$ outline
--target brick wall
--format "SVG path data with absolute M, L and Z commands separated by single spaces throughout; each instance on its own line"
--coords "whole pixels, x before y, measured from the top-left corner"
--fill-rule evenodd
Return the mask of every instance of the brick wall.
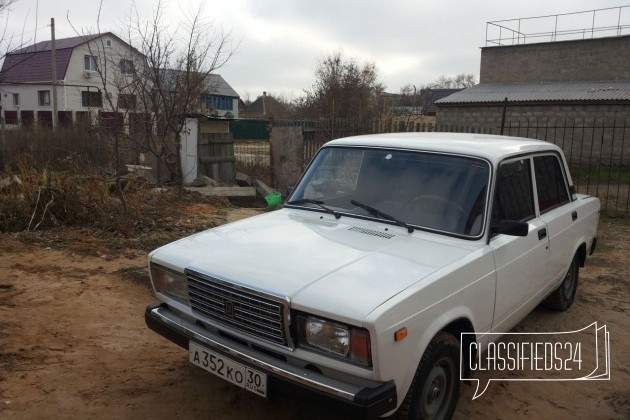
M 630 80 L 630 35 L 628 36 L 520 45 L 483 47 L 481 53 L 480 83 L 542 82 L 547 81 L 608 80 Z
M 614 164 L 630 164 L 630 105 L 609 105 L 507 105 L 505 135 L 519 136 L 550 141 L 562 147 L 569 160 L 586 163 L 599 162 Z M 438 108 L 437 118 L 438 126 L 457 128 L 457 131 L 488 132 L 499 135 L 502 116 L 502 105 L 486 106 L 442 106 Z
M 593 105 L 566 104 L 562 105 L 528 105 L 508 104 L 506 115 L 506 120 L 531 119 L 572 119 L 576 118 L 583 119 L 600 119 L 604 118 L 611 119 L 630 118 L 630 104 L 613 105 L 609 104 Z M 474 106 L 439 106 L 437 113 L 437 123 L 446 126 L 456 125 L 474 128 L 486 128 L 490 127 L 499 128 L 501 124 L 503 104 L 482 106 L 476 103 Z

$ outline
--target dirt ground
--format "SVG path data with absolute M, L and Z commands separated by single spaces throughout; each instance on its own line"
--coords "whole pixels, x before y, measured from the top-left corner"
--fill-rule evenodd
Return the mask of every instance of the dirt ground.
M 282 393 L 266 400 L 223 381 L 188 363 L 186 351 L 169 342 L 146 328 L 143 317 L 145 306 L 156 301 L 146 281 L 146 249 L 173 238 L 169 236 L 126 238 L 98 231 L 69 229 L 35 234 L 0 234 L 0 418 L 13 419 L 62 418 L 143 419 L 236 419 L 247 418 L 286 419 L 347 418 L 348 414 L 338 412 L 302 396 Z M 630 418 L 630 272 L 628 267 L 630 227 L 628 220 L 604 219 L 600 226 L 599 250 L 580 273 L 580 283 L 575 303 L 567 313 L 556 313 L 538 308 L 517 327 L 515 331 L 558 331 L 579 329 L 595 321 L 608 327 L 611 346 L 611 380 L 571 382 L 494 382 L 482 397 L 472 401 L 474 387 L 465 386 L 454 418 L 555 418 Z M 229 221 L 255 214 L 258 210 L 233 208 L 219 209 L 209 204 L 195 204 L 183 219 L 161 221 L 180 227 L 182 236 L 203 226 Z

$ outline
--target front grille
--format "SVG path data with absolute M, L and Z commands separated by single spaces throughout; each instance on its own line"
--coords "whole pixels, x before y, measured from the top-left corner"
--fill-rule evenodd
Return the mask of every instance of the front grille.
M 190 302 L 193 312 L 247 334 L 287 347 L 291 344 L 286 332 L 285 314 L 288 309 L 286 303 L 277 298 L 254 291 L 242 288 L 196 273 L 188 271 L 187 276 Z

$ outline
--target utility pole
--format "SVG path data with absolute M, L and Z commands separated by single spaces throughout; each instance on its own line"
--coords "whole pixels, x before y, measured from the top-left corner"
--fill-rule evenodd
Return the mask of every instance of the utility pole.
M 56 57 L 55 34 L 55 27 L 54 18 L 51 18 L 51 45 L 52 67 L 52 106 L 53 104 L 52 121 L 53 129 L 56 129 L 58 124 L 57 96 L 57 86 L 56 63 Z

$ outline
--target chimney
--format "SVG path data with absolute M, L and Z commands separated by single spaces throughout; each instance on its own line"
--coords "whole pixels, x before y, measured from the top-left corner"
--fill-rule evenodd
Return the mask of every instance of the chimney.
M 266 108 L 266 91 L 263 91 L 262 103 L 263 105 L 263 116 L 265 116 L 267 115 Z

